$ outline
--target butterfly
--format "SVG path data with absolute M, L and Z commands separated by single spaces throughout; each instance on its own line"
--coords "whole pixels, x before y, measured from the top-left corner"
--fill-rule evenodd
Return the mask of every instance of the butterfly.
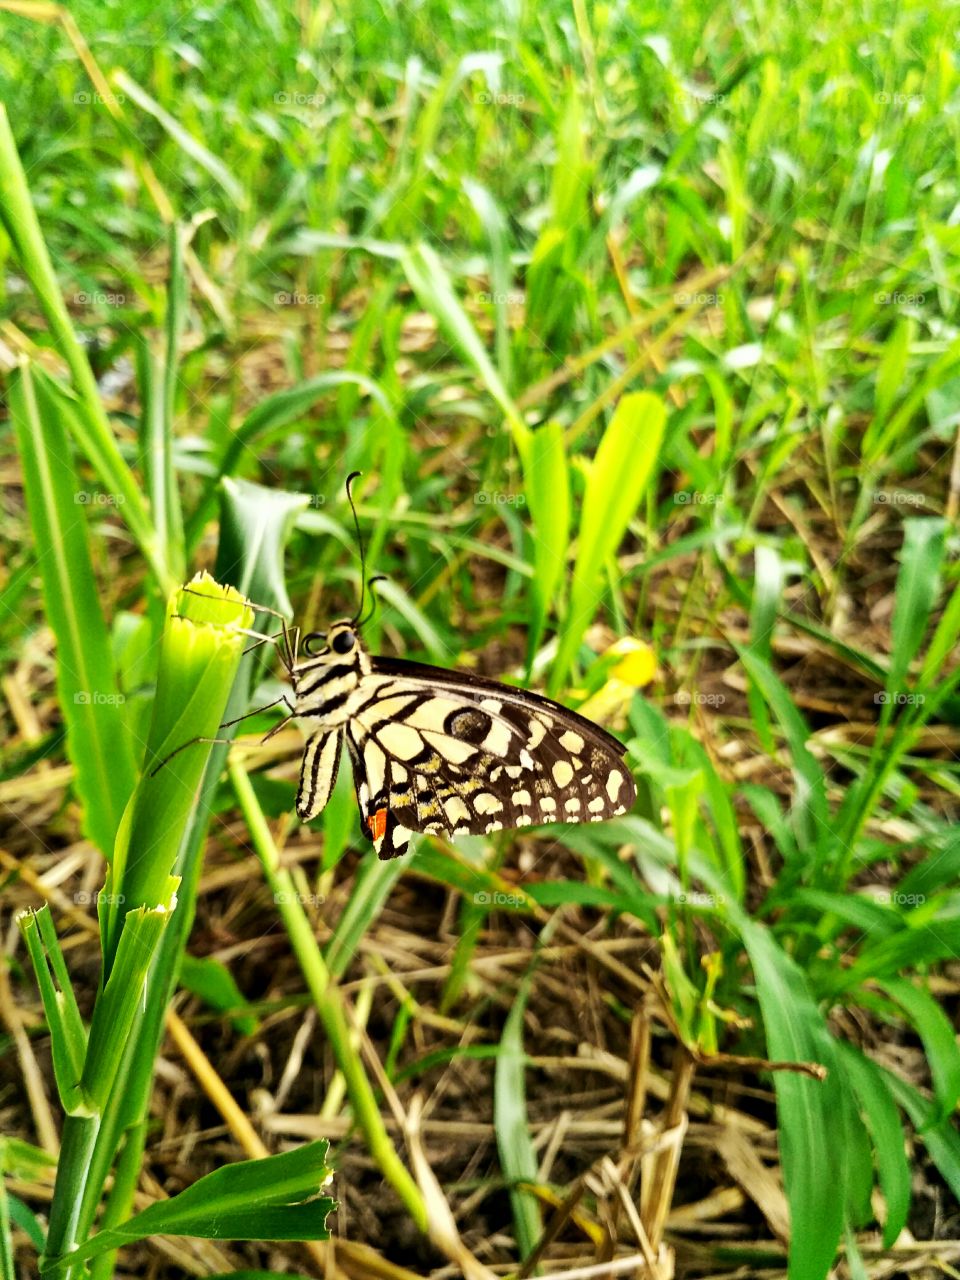
M 353 472 L 346 482 L 361 558 L 361 598 L 357 614 L 304 637 L 302 655 L 299 628 L 289 629 L 283 615 L 263 605 L 253 607 L 279 618 L 283 632 L 276 637 L 249 632 L 259 643 L 275 640 L 292 686 L 292 701 L 285 695 L 269 706 L 285 703 L 289 714 L 265 736 L 269 739 L 293 718 L 308 728 L 296 801 L 297 816 L 306 823 L 321 814 L 334 790 L 345 743 L 350 758 L 362 832 L 383 860 L 405 854 L 412 832 L 449 835 L 482 834 L 540 824 L 597 822 L 625 813 L 636 800 L 636 786 L 624 760 L 625 746 L 591 721 L 546 697 L 474 675 L 368 653 L 361 636 L 365 583 L 365 551 L 350 487 L 359 472 Z
M 294 658 L 289 667 L 294 696 L 292 715 L 310 728 L 303 756 L 296 806 L 300 820 L 307 823 L 323 812 L 335 785 L 345 743 L 350 758 L 363 836 L 372 841 L 381 860 L 405 854 L 412 832 L 454 835 L 481 834 L 538 824 L 597 822 L 625 813 L 636 800 L 635 783 L 623 759 L 625 748 L 617 739 L 582 716 L 545 697 L 481 677 L 399 659 L 371 655 L 362 643 L 356 620 L 341 620 L 304 638 L 304 658 Z

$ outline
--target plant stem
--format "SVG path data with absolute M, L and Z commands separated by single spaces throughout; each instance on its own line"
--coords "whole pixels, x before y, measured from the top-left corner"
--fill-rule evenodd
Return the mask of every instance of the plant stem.
M 426 1232 L 428 1225 L 426 1206 L 418 1186 L 398 1156 L 385 1127 L 374 1093 L 359 1056 L 350 1043 L 350 1029 L 338 988 L 331 980 L 290 873 L 280 867 L 278 851 L 246 771 L 235 760 L 228 763 L 228 772 L 276 903 L 344 1079 L 356 1119 L 364 1134 L 372 1154 L 385 1177 L 392 1185 L 420 1230 Z
M 86 1183 L 100 1125 L 100 1116 L 68 1115 L 65 1119 L 50 1216 L 45 1255 L 51 1257 L 67 1254 L 80 1243 L 78 1232 L 83 1188 Z M 74 1269 L 68 1267 L 61 1280 L 70 1280 Z

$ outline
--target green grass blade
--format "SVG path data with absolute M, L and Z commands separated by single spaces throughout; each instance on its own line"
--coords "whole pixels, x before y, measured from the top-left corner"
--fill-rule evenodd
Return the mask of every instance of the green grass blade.
M 532 535 L 534 546 L 533 606 L 528 633 L 528 671 L 542 639 L 550 609 L 562 579 L 569 547 L 571 514 L 570 481 L 562 425 L 557 422 L 550 422 L 533 433 L 523 462 L 525 486 L 533 526 Z
M 892 627 L 892 654 L 887 690 L 888 694 L 895 694 L 903 690 L 910 665 L 918 653 L 925 637 L 931 614 L 940 594 L 940 569 L 943 561 L 946 522 L 937 518 L 917 518 L 904 521 L 904 539 L 897 582 Z
M 526 1061 L 523 1045 L 523 1021 L 532 981 L 532 970 L 524 978 L 512 1003 L 502 1034 L 497 1060 L 494 1089 L 494 1120 L 501 1165 L 509 1186 L 518 1250 L 523 1259 L 535 1248 L 542 1230 L 538 1200 L 516 1184 L 536 1182 L 538 1167 L 527 1118 L 525 1069 Z
M 822 1280 L 832 1267 L 844 1224 L 844 1189 L 847 1183 L 843 1146 L 836 1141 L 835 1127 L 841 1104 L 841 1088 L 833 1040 L 807 986 L 804 974 L 763 927 L 743 918 L 740 927 L 755 975 L 769 1057 L 779 1060 L 817 1062 L 828 1068 L 828 1077 L 821 1082 L 797 1073 L 781 1071 L 775 1073 L 781 1157 L 791 1219 L 788 1280 Z
M 95 379 L 87 357 L 74 332 L 41 231 L 4 106 L 0 102 L 0 220 L 9 237 L 15 253 L 34 290 L 59 351 L 69 368 L 79 403 L 80 444 L 100 476 L 106 491 L 123 499 L 124 517 L 164 590 L 171 589 L 175 582 L 165 562 L 142 494 L 119 451 L 102 404 Z
M 923 1043 L 925 1056 L 931 1072 L 940 1117 L 947 1118 L 952 1115 L 960 1098 L 960 1049 L 954 1029 L 942 1007 L 930 993 L 904 978 L 885 977 L 877 980 L 877 985 L 892 998 L 912 1025 Z
M 880 1184 L 886 1205 L 883 1238 L 884 1248 L 890 1248 L 905 1226 L 911 1199 L 911 1174 L 906 1152 L 905 1138 L 896 1104 L 881 1072 L 871 1060 L 851 1045 L 838 1041 L 837 1050 L 848 1080 L 860 1107 L 872 1139 Z
M 66 722 L 68 749 L 76 771 L 75 789 L 83 808 L 85 832 L 105 854 L 110 854 L 135 777 L 134 758 L 115 677 L 108 633 L 99 604 L 99 593 L 93 572 L 86 526 L 87 506 L 72 463 L 70 446 L 55 403 L 40 396 L 29 365 L 22 365 L 10 384 L 10 403 L 20 451 L 31 524 L 47 614 L 57 639 L 57 681 L 59 701 Z
M 529 432 L 518 409 L 453 289 L 448 273 L 434 250 L 426 244 L 404 251 L 401 261 L 408 281 L 423 305 L 433 314 L 477 374 L 503 413 L 518 450 L 522 455 L 527 443 Z
M 248 203 L 247 195 L 242 185 L 220 159 L 212 153 L 206 145 L 191 134 L 172 114 L 167 111 L 122 69 L 117 69 L 112 76 L 119 90 L 158 122 L 182 151 L 212 178 L 223 190 L 238 210 L 246 210 Z
M 658 464 L 666 417 L 664 405 L 658 397 L 644 391 L 622 397 L 603 435 L 587 477 L 569 606 L 562 628 L 557 656 L 550 673 L 547 690 L 554 696 L 565 684 L 585 630 L 594 617 L 601 597 L 605 565 L 619 546 Z
M 316 1196 L 331 1174 L 325 1162 L 328 1143 L 320 1139 L 288 1152 L 256 1160 L 242 1161 L 214 1170 L 174 1197 L 154 1203 L 121 1225 L 100 1232 L 68 1256 L 46 1258 L 40 1269 L 43 1275 L 54 1275 L 67 1267 L 156 1234 L 232 1240 L 328 1240 L 326 1217 L 337 1205 L 328 1196 Z

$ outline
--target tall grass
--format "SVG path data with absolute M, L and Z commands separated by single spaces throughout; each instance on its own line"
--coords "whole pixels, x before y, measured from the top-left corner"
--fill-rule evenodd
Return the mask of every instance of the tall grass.
M 957 952 L 954 728 L 957 722 L 957 424 L 955 63 L 948 35 L 921 4 L 867 13 L 675 9 L 356 7 L 347 28 L 322 9 L 216 4 L 181 13 L 136 3 L 121 11 L 0 4 L 0 201 L 5 394 L 27 511 L 6 533 L 0 640 L 11 663 L 44 619 L 56 641 L 56 692 L 65 732 L 42 745 L 70 762 L 81 827 L 109 868 L 99 911 L 103 977 L 87 1027 L 47 908 L 25 920 L 65 1123 L 48 1223 L 15 1197 L 0 1199 L 0 1264 L 12 1275 L 11 1222 L 26 1223 L 47 1270 L 109 1276 L 117 1249 L 153 1233 L 204 1235 L 217 1213 L 234 1238 L 323 1240 L 327 1200 L 310 1209 L 328 1167 L 319 1145 L 217 1170 L 165 1203 L 134 1213 L 155 1059 L 186 951 L 211 811 L 226 804 L 242 817 L 344 1084 L 341 1102 L 406 1215 L 458 1268 L 488 1274 L 462 1244 L 407 1110 L 405 1159 L 381 1114 L 402 1081 L 430 1082 L 420 1034 L 470 1003 L 477 940 L 505 903 L 549 945 L 552 930 L 645 928 L 660 947 L 657 1010 L 679 1049 L 653 1164 L 625 1142 L 617 1157 L 631 1203 L 617 1202 L 643 1255 L 663 1246 L 684 1113 L 697 1069 L 748 1071 L 773 1087 L 791 1229 L 784 1260 L 793 1279 L 821 1280 L 841 1256 L 860 1275 L 868 1243 L 889 1251 L 912 1219 L 909 1143 L 921 1143 L 944 1184 L 960 1195 L 960 1053 L 935 980 Z M 641 789 L 636 812 L 613 824 L 545 831 L 533 847 L 576 855 L 577 874 L 515 876 L 519 841 L 420 842 L 408 865 L 364 863 L 322 949 L 282 853 L 293 788 L 214 744 L 148 779 L 162 745 L 244 715 L 269 681 L 269 647 L 244 655 L 223 616 L 177 625 L 166 600 L 197 567 L 212 566 L 228 611 L 252 601 L 316 627 L 356 601 L 359 569 L 340 500 L 344 474 L 364 470 L 359 508 L 371 564 L 390 575 L 366 640 L 453 668 L 492 654 L 498 670 L 614 721 Z M 342 984 L 403 874 L 443 889 L 457 938 L 437 1013 L 405 999 L 381 1059 L 364 1061 Z M 559 1190 L 543 1183 L 531 1134 L 529 1047 L 539 972 L 534 951 L 499 1030 L 491 1100 L 514 1264 L 531 1272 L 578 1210 L 591 1171 Z M 354 798 L 341 784 L 322 820 L 321 883 L 349 876 Z M 634 1036 L 628 1098 L 641 1098 L 642 1014 L 608 1000 Z M 907 1074 L 875 1050 L 887 1034 L 910 1039 L 924 1068 Z M 625 658 L 616 636 L 648 640 L 661 670 Z M 6 757 L 3 779 L 30 775 L 35 753 Z M 128 1028 L 124 1052 L 103 1032 Z

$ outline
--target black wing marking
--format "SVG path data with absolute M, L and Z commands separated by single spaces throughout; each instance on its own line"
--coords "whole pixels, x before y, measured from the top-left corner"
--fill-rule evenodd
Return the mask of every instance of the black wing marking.
M 603 729 L 552 700 L 481 678 L 399 660 L 374 658 L 371 675 L 380 678 L 376 695 L 346 729 L 364 834 L 373 839 L 381 858 L 405 852 L 411 831 L 481 835 L 497 830 L 543 823 L 600 821 L 627 811 L 636 797 L 634 782 L 623 761 L 624 745 Z
M 317 816 L 326 806 L 336 781 L 341 756 L 342 730 L 338 728 L 314 733 L 307 741 L 304 752 L 296 804 L 297 813 L 302 822 L 306 822 Z

